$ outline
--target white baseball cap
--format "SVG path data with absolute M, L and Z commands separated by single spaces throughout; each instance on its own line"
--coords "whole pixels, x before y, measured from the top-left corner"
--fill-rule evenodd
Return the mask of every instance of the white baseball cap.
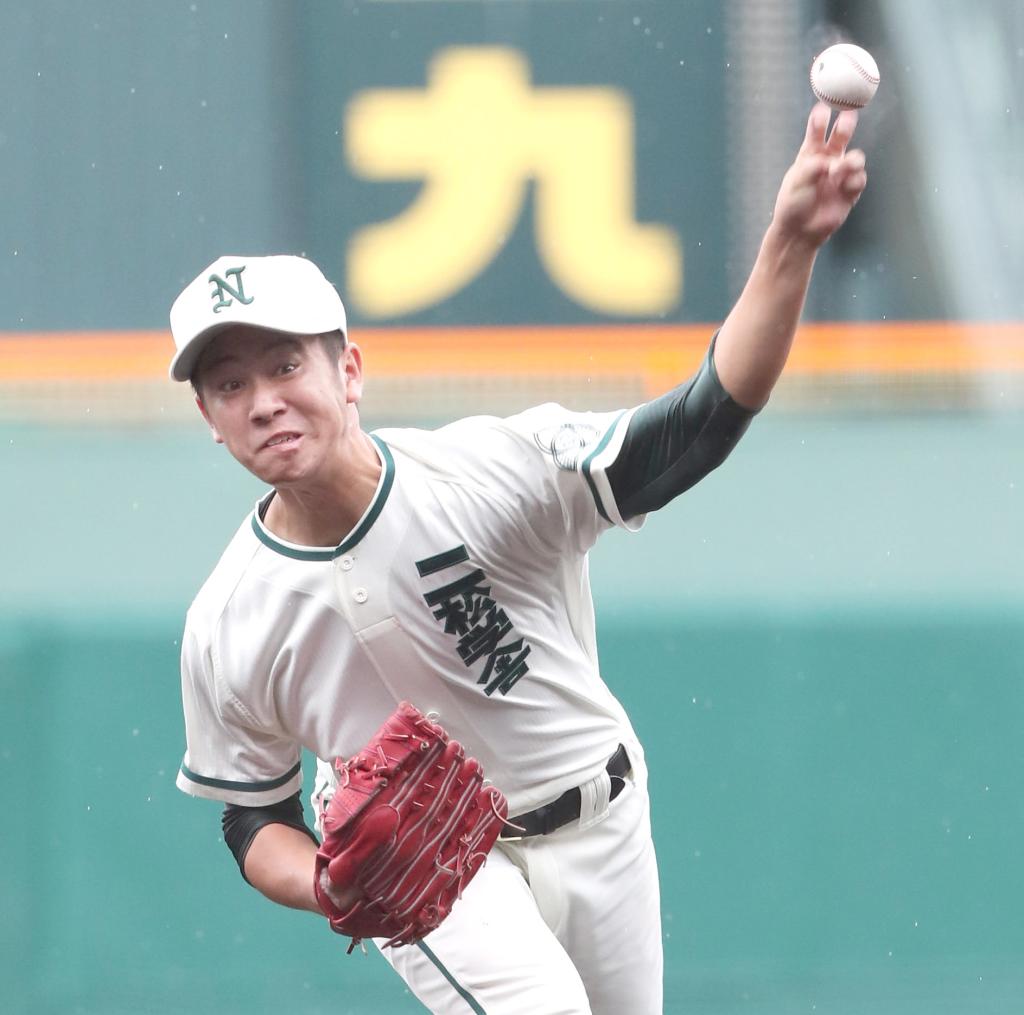
M 291 255 L 266 256 L 221 256 L 203 271 L 179 294 L 170 311 L 170 325 L 177 351 L 168 370 L 173 380 L 188 381 L 202 352 L 213 338 L 227 327 L 240 324 L 299 335 L 313 335 L 339 331 L 347 335 L 346 312 L 338 292 L 313 262 L 305 258 Z

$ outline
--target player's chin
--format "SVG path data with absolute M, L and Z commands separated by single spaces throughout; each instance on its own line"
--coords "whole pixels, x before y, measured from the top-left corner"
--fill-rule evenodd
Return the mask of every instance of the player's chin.
M 308 464 L 302 460 L 304 456 L 291 456 L 285 459 L 279 457 L 263 456 L 257 455 L 246 464 L 249 471 L 268 486 L 281 487 L 300 485 L 308 476 L 310 470 Z
M 253 470 L 255 475 L 267 485 L 279 490 L 301 488 L 309 479 L 308 471 L 293 467 L 287 468 L 265 469 L 260 472 Z

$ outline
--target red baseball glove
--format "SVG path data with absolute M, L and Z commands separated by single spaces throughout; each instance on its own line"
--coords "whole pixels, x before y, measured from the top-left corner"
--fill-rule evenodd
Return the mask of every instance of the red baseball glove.
M 352 937 L 349 953 L 363 937 L 387 938 L 387 945 L 407 944 L 418 940 L 440 925 L 485 860 L 507 817 L 507 800 L 494 786 L 484 786 L 482 769 L 445 731 L 404 701 L 355 757 L 334 762 L 339 784 L 323 815 L 323 840 L 316 857 L 315 894 L 334 931 Z

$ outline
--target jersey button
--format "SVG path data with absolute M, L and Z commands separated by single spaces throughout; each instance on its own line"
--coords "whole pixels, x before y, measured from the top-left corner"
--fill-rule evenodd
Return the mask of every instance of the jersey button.
M 360 604 L 366 602 L 368 598 L 368 591 L 364 588 L 361 587 L 354 590 L 353 595 L 354 600 Z
M 354 560 L 350 555 L 346 555 L 340 558 L 340 565 L 343 571 L 350 571 L 354 565 Z

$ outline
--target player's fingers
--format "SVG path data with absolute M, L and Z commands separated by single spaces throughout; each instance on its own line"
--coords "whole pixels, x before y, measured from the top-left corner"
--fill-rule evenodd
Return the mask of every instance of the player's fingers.
M 843 182 L 840 189 L 843 196 L 852 201 L 856 201 L 859 197 L 866 187 L 867 179 L 867 175 L 864 169 L 850 174 Z
M 835 159 L 830 170 L 830 185 L 839 196 L 851 206 L 857 202 L 866 186 L 867 180 L 867 175 L 862 162 L 858 159 L 849 164 L 846 159 Z
M 858 115 L 856 110 L 844 110 L 839 113 L 827 142 L 826 149 L 830 154 L 842 154 L 846 149 L 852 137 L 858 121 Z
M 827 130 L 830 117 L 830 110 L 826 104 L 819 102 L 812 109 L 809 115 L 804 139 L 801 150 L 805 152 L 820 151 L 824 149 Z
M 844 161 L 851 172 L 862 170 L 866 167 L 866 156 L 863 150 L 859 149 L 850 149 L 845 156 Z
M 856 149 L 847 152 L 844 156 L 828 159 L 830 182 L 840 190 L 847 190 L 849 178 L 864 172 L 866 164 L 866 158 L 863 151 Z
M 824 154 L 804 154 L 795 164 L 790 171 L 790 179 L 793 186 L 798 187 L 813 183 L 830 172 L 830 160 Z

